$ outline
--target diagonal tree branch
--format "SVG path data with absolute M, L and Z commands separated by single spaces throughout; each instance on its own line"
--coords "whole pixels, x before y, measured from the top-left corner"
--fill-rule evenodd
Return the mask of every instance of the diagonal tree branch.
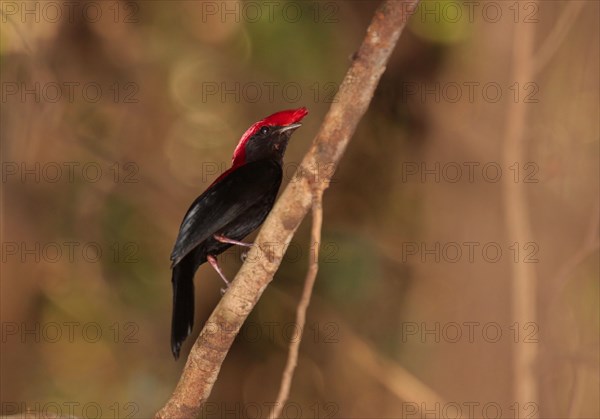
M 196 417 L 209 396 L 228 351 L 243 323 L 272 279 L 295 232 L 312 205 L 314 184 L 321 181 L 326 188 L 334 171 L 329 169 L 325 175 L 318 169 L 324 167 L 336 167 L 360 120 L 366 111 L 388 60 L 409 17 L 415 10 L 418 0 L 387 0 L 378 8 L 368 28 L 364 41 L 355 55 L 349 69 L 310 149 L 304 158 L 293 181 L 288 185 L 265 222 L 247 259 L 227 292 L 216 307 L 192 348 L 176 389 L 167 404 L 156 414 L 156 418 L 185 418 Z

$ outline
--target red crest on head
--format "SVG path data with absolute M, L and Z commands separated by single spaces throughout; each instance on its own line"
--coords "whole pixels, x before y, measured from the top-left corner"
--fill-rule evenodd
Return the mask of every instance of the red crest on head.
M 308 114 L 308 110 L 304 107 L 301 108 L 281 111 L 273 114 L 257 122 L 247 129 L 241 138 L 233 153 L 232 162 L 232 168 L 244 164 L 245 160 L 245 146 L 249 139 L 263 126 L 287 126 L 299 122 Z

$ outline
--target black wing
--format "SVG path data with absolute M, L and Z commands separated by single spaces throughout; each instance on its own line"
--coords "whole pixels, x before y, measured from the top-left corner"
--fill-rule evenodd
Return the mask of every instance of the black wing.
M 271 160 L 263 160 L 249 163 L 233 170 L 210 186 L 207 190 L 194 201 L 183 219 L 171 256 L 172 266 L 175 265 L 193 249 L 198 245 L 234 220 L 259 201 L 279 189 L 282 177 L 282 168 L 278 162 Z

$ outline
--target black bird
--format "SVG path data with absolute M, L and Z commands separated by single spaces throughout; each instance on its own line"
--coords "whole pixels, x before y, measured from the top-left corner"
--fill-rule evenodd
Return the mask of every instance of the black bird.
M 304 108 L 275 113 L 252 125 L 242 136 L 233 154 L 232 166 L 214 181 L 203 194 L 194 201 L 183 219 L 171 256 L 172 266 L 173 305 L 171 337 L 171 348 L 174 358 L 178 359 L 182 343 L 192 331 L 194 318 L 194 276 L 198 267 L 208 261 L 228 286 L 229 282 L 218 266 L 216 257 L 234 244 L 250 246 L 240 241 L 261 225 L 272 208 L 282 180 L 283 157 L 290 137 L 294 130 L 301 126 L 300 122 L 309 112 Z

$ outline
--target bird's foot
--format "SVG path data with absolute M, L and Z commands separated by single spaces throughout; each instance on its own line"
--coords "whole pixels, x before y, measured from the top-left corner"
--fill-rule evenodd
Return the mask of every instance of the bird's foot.
M 218 262 L 215 256 L 211 255 L 210 254 L 207 258 L 207 259 L 210 264 L 215 270 L 224 282 L 226 286 L 226 287 L 221 289 L 221 294 L 224 295 L 230 285 L 230 283 L 220 268 L 218 264 Z
M 241 253 L 240 258 L 242 262 L 245 262 L 247 258 L 249 250 L 250 249 L 246 250 L 245 250 Z
M 222 243 L 224 243 L 242 246 L 247 247 L 252 247 L 253 245 L 254 244 L 231 239 L 219 234 L 214 234 L 213 237 L 216 240 Z

